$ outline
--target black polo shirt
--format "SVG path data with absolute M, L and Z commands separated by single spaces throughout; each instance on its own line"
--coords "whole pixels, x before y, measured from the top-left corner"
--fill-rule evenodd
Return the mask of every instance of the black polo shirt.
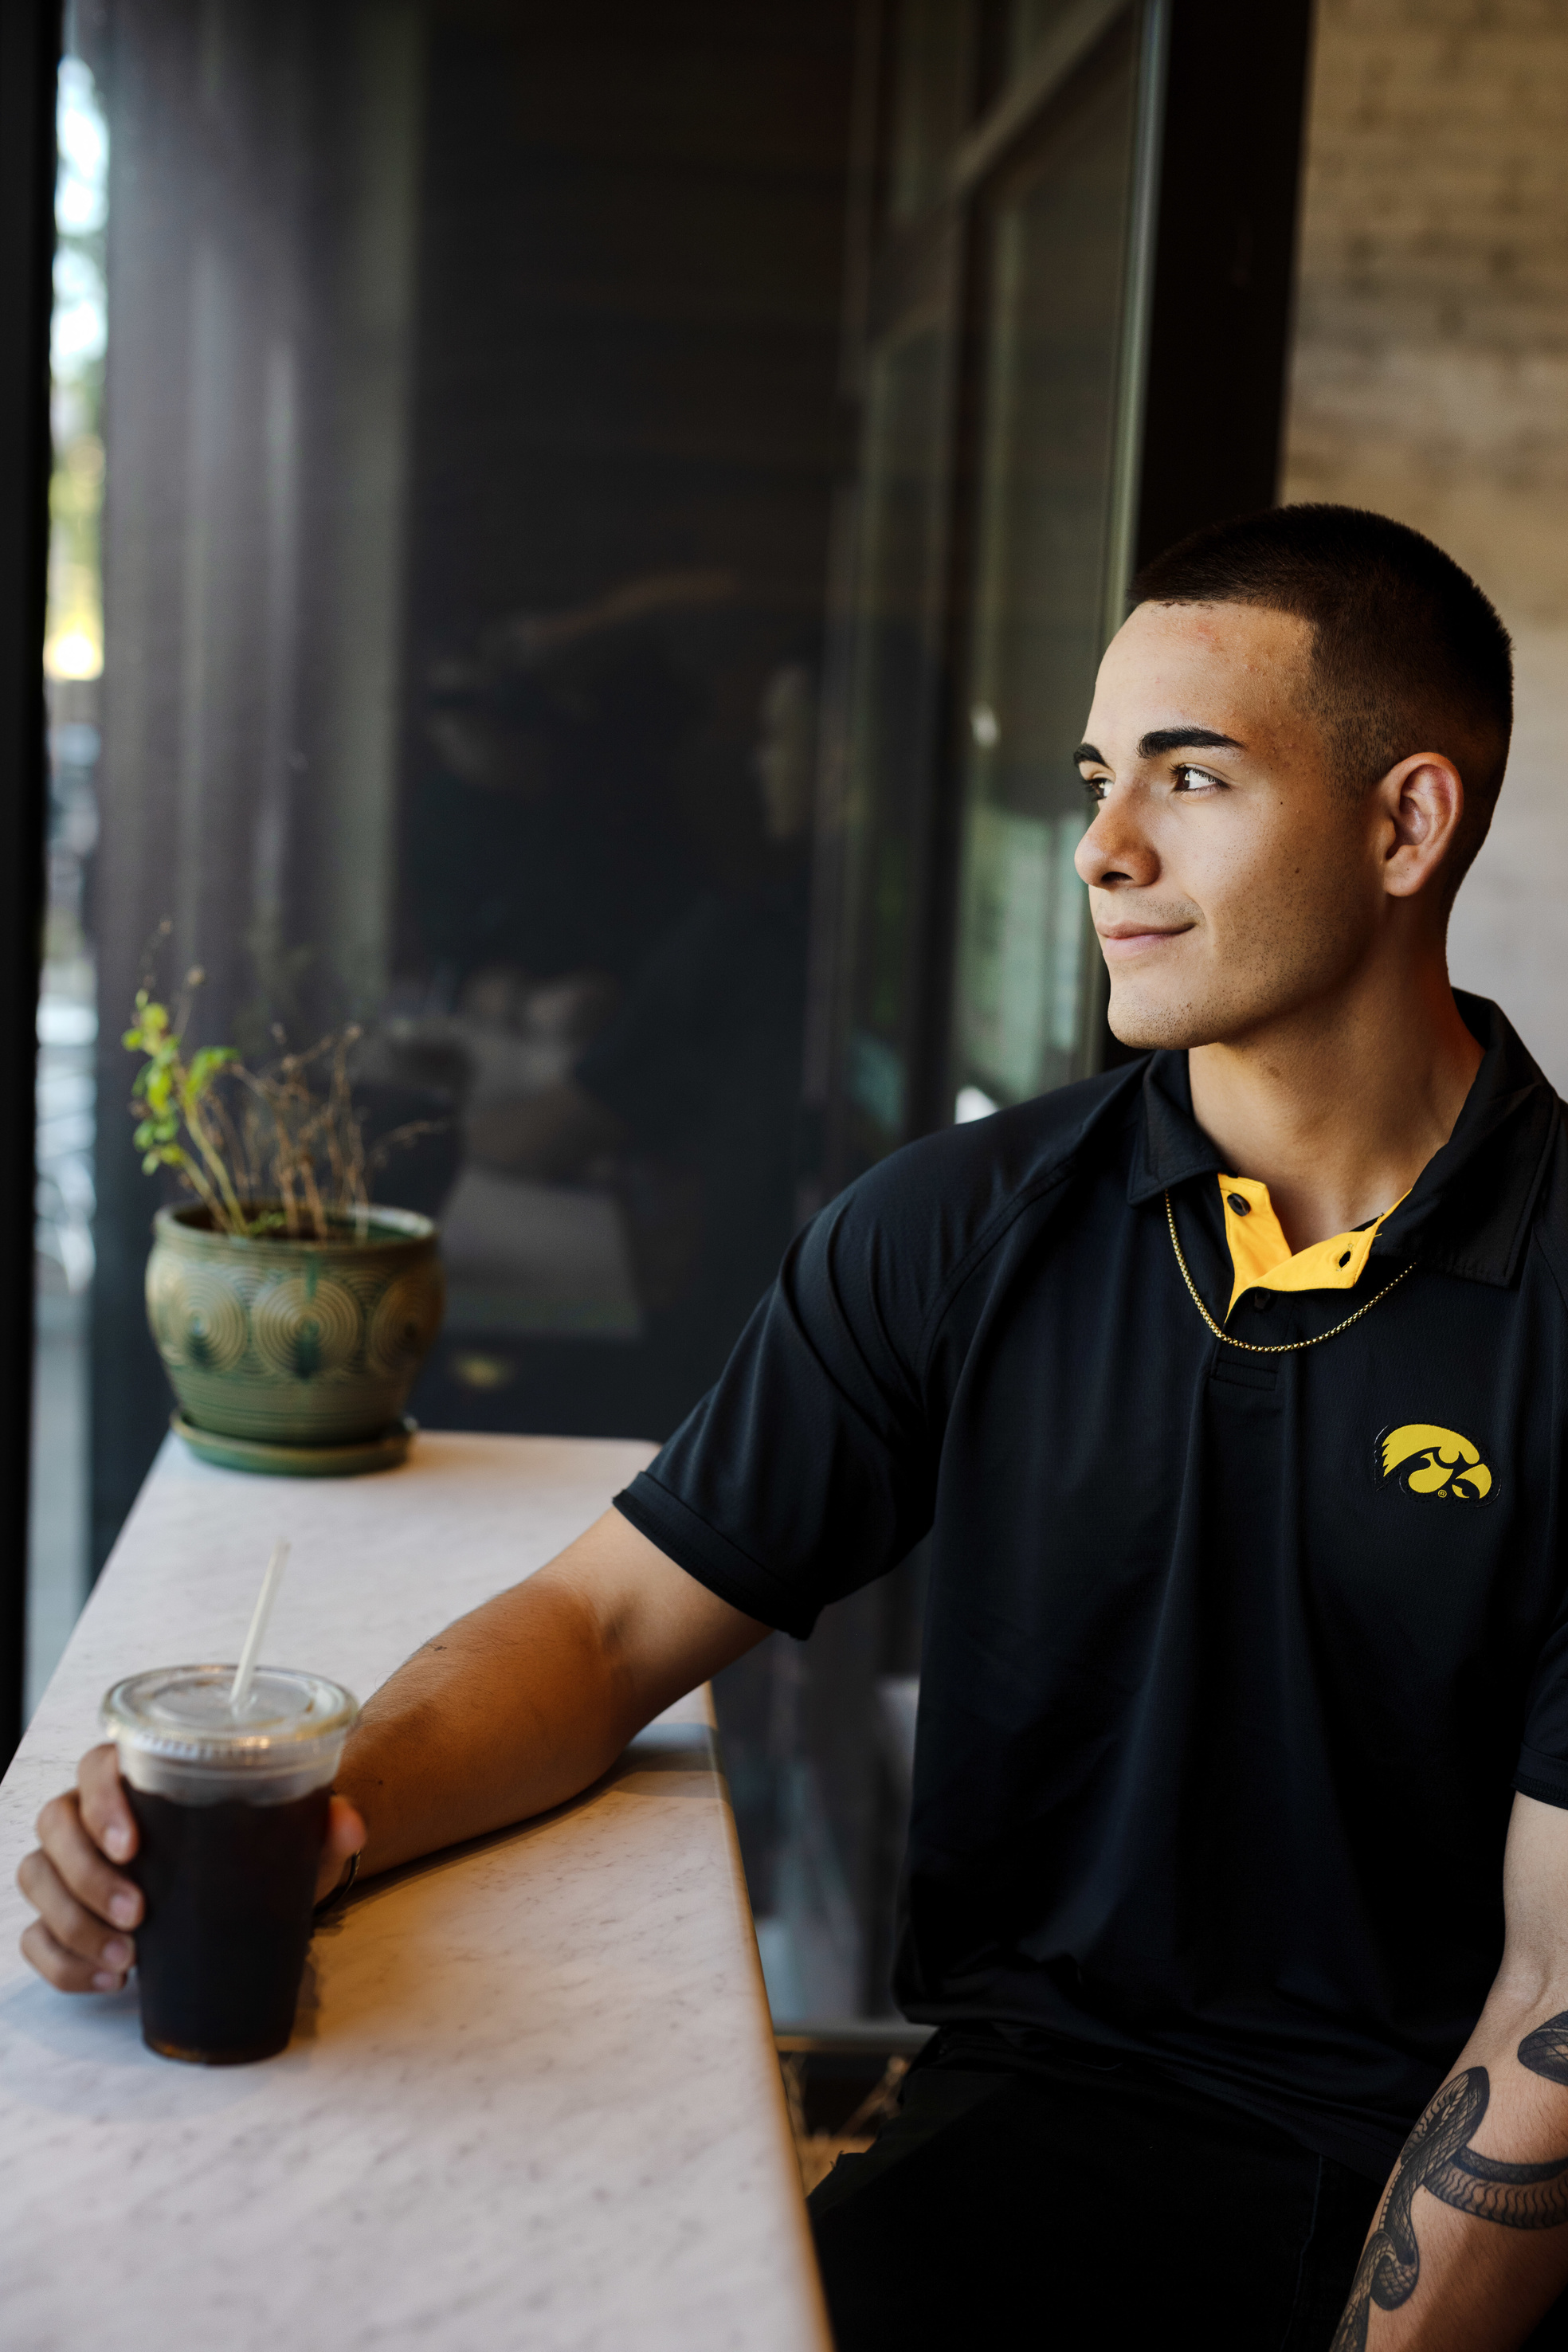
M 1497 1008 L 1459 1000 L 1486 1055 L 1451 1139 L 1379 1230 L 1352 1288 L 1233 1292 L 1219 1157 L 1192 1117 L 1185 1055 L 1168 1053 L 905 1149 L 853 1186 L 801 1234 L 719 1383 L 618 1503 L 627 1517 L 701 1582 L 754 1618 L 804 1637 L 822 1607 L 891 1569 L 929 1528 L 933 1534 L 898 1999 L 916 2020 L 989 2022 L 1142 2056 L 1173 2075 L 1281 2124 L 1307 2146 L 1381 2177 L 1476 2021 L 1501 1955 L 1501 1850 L 1514 1789 L 1568 1807 L 1568 1567 L 1563 1434 L 1568 1416 L 1568 1139 L 1562 1106 Z M 1375 1301 L 1351 1327 L 1299 1353 L 1247 1354 L 1213 1336 L 1182 1278 L 1167 1219 L 1167 1193 L 1194 1286 L 1216 1322 L 1260 1349 L 1313 1337 Z

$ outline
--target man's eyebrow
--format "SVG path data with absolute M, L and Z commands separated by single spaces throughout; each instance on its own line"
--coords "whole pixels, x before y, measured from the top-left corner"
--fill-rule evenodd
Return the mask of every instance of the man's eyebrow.
M 1201 727 L 1186 727 L 1152 730 L 1142 737 L 1138 747 L 1141 758 L 1149 759 L 1181 749 L 1200 748 L 1244 751 L 1246 746 L 1225 733 Z
M 1140 758 L 1151 759 L 1179 749 L 1196 748 L 1232 750 L 1244 752 L 1246 747 L 1236 739 L 1217 730 L 1194 726 L 1152 730 L 1142 737 L 1138 747 Z M 1103 767 L 1110 764 L 1096 746 L 1087 741 L 1078 747 L 1072 755 L 1075 765 L 1091 761 Z

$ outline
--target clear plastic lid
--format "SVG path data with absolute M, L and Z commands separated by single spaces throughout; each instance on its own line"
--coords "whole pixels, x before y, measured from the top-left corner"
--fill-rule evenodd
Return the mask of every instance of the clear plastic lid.
M 262 1772 L 296 1769 L 323 1750 L 338 1748 L 358 1715 L 358 1703 L 345 1688 L 328 1679 L 300 1671 L 265 1666 L 255 1673 L 245 1709 L 236 1717 L 227 1699 L 237 1669 L 232 1664 L 205 1664 L 152 1670 L 123 1679 L 105 1695 L 101 1723 L 116 1742 L 174 1762 Z

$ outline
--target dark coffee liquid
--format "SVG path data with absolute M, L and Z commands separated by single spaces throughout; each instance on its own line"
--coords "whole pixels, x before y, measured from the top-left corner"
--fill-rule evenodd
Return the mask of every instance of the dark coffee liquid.
M 311 1928 L 314 1885 L 328 1824 L 330 1789 L 323 1787 L 290 1802 L 264 1806 L 240 1801 L 187 1804 L 126 1788 L 140 1831 L 140 1852 L 132 1870 L 145 1896 L 146 1914 L 135 1937 L 143 2039 L 162 2054 L 214 2063 L 238 2063 L 273 2055 L 289 2042 Z

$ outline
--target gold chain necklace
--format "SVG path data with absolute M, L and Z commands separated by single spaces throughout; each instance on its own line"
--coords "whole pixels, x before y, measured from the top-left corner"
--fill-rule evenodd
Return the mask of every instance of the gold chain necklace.
M 1405 1266 L 1356 1311 L 1331 1328 L 1310 1339 L 1265 1346 L 1243 1341 L 1227 1333 L 1209 1314 L 1193 1281 L 1179 1242 L 1169 1189 L 1165 1190 L 1164 1198 L 1169 1229 L 1176 1261 L 1188 1291 L 1208 1329 L 1218 1340 L 1245 1351 L 1267 1355 L 1297 1352 L 1331 1339 L 1361 1319 L 1415 1269 L 1414 1263 Z

